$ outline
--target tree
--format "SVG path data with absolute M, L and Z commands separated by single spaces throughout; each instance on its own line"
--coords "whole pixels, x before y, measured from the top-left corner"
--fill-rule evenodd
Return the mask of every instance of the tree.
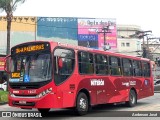
M 6 13 L 7 27 L 7 47 L 6 54 L 9 55 L 10 53 L 10 38 L 11 24 L 13 16 L 13 13 L 16 9 L 18 5 L 18 4 L 22 4 L 26 1 L 24 0 L 0 0 L 0 8 L 1 12 L 5 11 Z M 9 68 L 9 64 L 7 62 L 7 70 Z M 7 74 L 7 80 L 9 80 L 9 76 Z
M 0 9 L 1 11 L 5 11 L 6 13 L 7 27 L 7 49 L 6 54 L 9 55 L 10 53 L 10 36 L 11 24 L 13 16 L 13 13 L 16 9 L 18 4 L 21 3 L 21 4 L 25 2 L 25 0 L 0 0 Z

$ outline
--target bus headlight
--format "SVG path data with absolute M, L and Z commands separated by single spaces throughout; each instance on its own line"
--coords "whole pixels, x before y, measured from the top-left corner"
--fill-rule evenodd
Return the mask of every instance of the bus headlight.
M 52 91 L 52 88 L 49 88 L 45 90 L 36 96 L 36 98 L 40 98 L 48 94 Z
M 10 94 L 11 97 L 15 97 L 15 95 L 11 93 Z

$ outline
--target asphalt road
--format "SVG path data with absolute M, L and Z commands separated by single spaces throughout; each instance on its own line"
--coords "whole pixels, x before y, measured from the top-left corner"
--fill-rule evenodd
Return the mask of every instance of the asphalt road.
M 141 117 L 146 117 L 151 119 L 154 118 L 154 119 L 159 118 L 156 116 L 159 116 L 160 118 L 160 93 L 155 93 L 154 96 L 153 96 L 139 100 L 136 106 L 132 108 L 129 108 L 124 105 L 125 104 L 111 105 L 102 105 L 94 106 L 90 112 L 87 115 L 79 117 L 75 115 L 73 110 L 67 109 L 62 109 L 54 110 L 52 109 L 47 116 L 49 117 L 43 117 L 43 119 L 47 119 L 45 120 L 52 119 L 63 119 L 67 120 L 84 119 L 90 120 L 99 119 L 99 120 L 107 118 L 118 119 L 121 117 L 125 118 L 128 117 L 134 118 Z M 25 112 L 23 111 L 32 112 L 37 110 L 22 110 L 18 108 L 9 107 L 8 105 L 1 105 L 0 107 L 0 111 L 12 111 Z M 29 118 L 13 117 L 3 118 L 1 117 L 0 119 L 7 120 L 20 119 L 24 120 L 33 119 L 33 117 Z M 154 115 L 152 118 L 150 115 L 150 114 Z M 139 114 L 140 114 L 140 116 L 136 116 Z M 38 117 L 37 119 L 39 119 Z M 146 116 L 147 115 L 149 116 Z

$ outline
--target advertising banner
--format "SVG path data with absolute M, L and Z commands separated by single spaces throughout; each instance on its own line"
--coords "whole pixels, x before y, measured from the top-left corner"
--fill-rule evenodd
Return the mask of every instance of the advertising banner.
M 103 49 L 104 45 L 108 44 L 111 48 L 111 50 L 115 50 L 117 47 L 117 32 L 116 23 L 116 19 L 112 19 L 90 18 L 80 18 L 82 19 L 78 19 L 78 45 L 88 47 L 99 49 Z M 108 28 L 107 32 L 106 29 L 104 32 L 104 28 L 105 28 L 108 27 Z

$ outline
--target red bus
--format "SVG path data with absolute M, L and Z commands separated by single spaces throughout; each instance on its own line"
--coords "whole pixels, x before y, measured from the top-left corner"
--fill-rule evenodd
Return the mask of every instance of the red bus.
M 154 95 L 153 82 L 152 72 L 151 65 L 151 61 L 148 59 L 124 55 L 107 51 L 103 51 L 77 46 L 75 46 L 48 41 L 35 41 L 17 45 L 11 48 L 10 63 L 10 70 L 7 70 L 10 72 L 9 87 L 9 105 L 14 107 L 27 108 L 36 108 L 42 113 L 47 113 L 50 109 L 55 108 L 75 108 L 75 109 L 79 115 L 83 115 L 87 113 L 90 107 L 94 105 L 100 104 L 113 103 L 125 102 L 126 105 L 132 107 L 136 105 L 138 99 L 148 97 Z

